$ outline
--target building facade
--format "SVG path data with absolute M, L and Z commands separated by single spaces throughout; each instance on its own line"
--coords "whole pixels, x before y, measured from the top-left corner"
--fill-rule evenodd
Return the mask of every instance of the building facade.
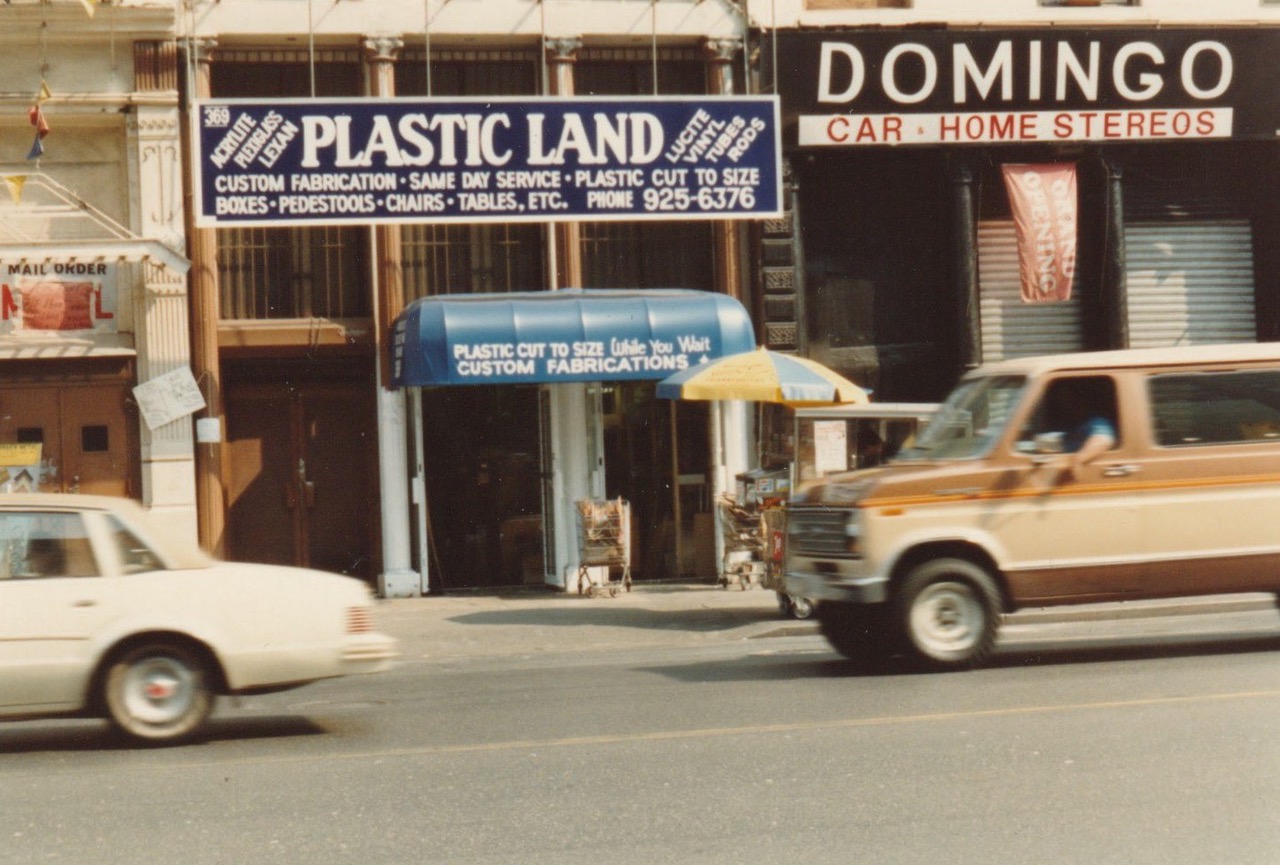
M 196 375 L 210 384 L 208 416 L 224 418 L 225 440 L 197 465 L 203 541 L 229 556 L 317 566 L 378 581 L 384 592 L 528 582 L 566 586 L 574 563 L 575 529 L 559 500 L 622 496 L 632 502 L 638 577 L 714 571 L 711 502 L 728 469 L 716 467 L 707 408 L 655 400 L 651 382 L 610 382 L 588 386 L 484 385 L 423 390 L 420 411 L 387 381 L 388 329 L 407 303 L 426 296 L 584 287 L 599 289 L 687 288 L 746 296 L 746 227 L 730 222 L 562 222 L 550 223 L 456 223 L 270 228 L 192 228 Z M 745 89 L 744 18 L 731 3 L 612 4 L 504 2 L 446 3 L 227 1 L 188 4 L 183 45 L 192 67 L 190 98 L 542 97 L 730 94 Z M 424 465 L 416 466 L 410 432 L 421 427 Z M 745 448 L 738 446 L 737 467 L 747 469 Z M 746 433 L 741 412 L 729 425 Z M 420 523 L 409 505 L 427 512 Z
M 392 595 L 449 587 L 569 582 L 575 533 L 563 505 L 575 497 L 625 497 L 632 503 L 637 577 L 712 576 L 716 571 L 712 501 L 755 461 L 751 412 L 656 400 L 650 382 L 426 388 L 418 399 L 389 386 L 390 325 L 415 298 L 563 289 L 697 289 L 732 296 L 752 312 L 759 342 L 821 360 L 889 401 L 939 399 L 967 367 L 1004 356 L 1074 349 L 1280 339 L 1276 210 L 1276 83 L 1270 60 L 1280 38 L 1280 4 L 1262 0 L 1098 2 L 1035 0 L 660 0 L 646 4 L 574 0 L 241 0 L 12 2 L 1 8 L 10 81 L 0 139 L 9 153 L 0 210 L 3 316 L 0 320 L 0 445 L 9 447 L 0 483 L 132 495 L 213 551 L 235 558 L 308 565 L 360 576 Z M 189 110 L 200 99 L 627 97 L 772 93 L 781 101 L 787 212 L 761 221 L 458 222 L 271 227 L 197 226 L 190 207 Z M 1007 165 L 1071 164 L 1079 191 L 1074 284 L 1066 302 L 1022 302 L 1014 218 L 1002 176 Z M 143 385 L 189 369 L 202 406 L 157 412 Z
M 167 375 L 184 376 L 190 361 L 176 43 L 173 5 L 167 2 L 131 2 L 107 6 L 14 1 L 0 9 L 6 87 L 0 132 L 5 192 L 0 198 L 0 396 L 0 489 L 36 488 L 55 491 L 127 495 L 143 501 L 172 531 L 195 538 L 194 439 L 189 410 L 161 408 L 146 385 Z
M 1171 0 L 1120 2 L 975 2 L 807 0 L 751 7 L 762 69 L 759 88 L 780 94 L 795 206 L 792 231 L 764 239 L 763 294 L 769 333 L 795 331 L 796 350 L 841 370 L 889 400 L 937 399 L 966 368 L 1003 357 L 1074 350 L 1277 339 L 1280 330 L 1275 253 L 1276 82 L 1272 58 L 1280 35 L 1277 4 L 1247 0 L 1204 5 Z M 1074 285 L 1068 301 L 1023 302 L 1015 224 L 1003 176 L 1007 165 L 1069 165 L 1078 187 Z

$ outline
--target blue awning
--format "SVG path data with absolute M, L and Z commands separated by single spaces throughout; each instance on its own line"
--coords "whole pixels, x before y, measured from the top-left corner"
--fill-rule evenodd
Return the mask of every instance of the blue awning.
M 559 291 L 450 295 L 426 297 L 409 304 L 395 322 L 392 349 L 392 386 L 415 386 L 643 380 L 658 380 L 706 360 L 754 349 L 754 330 L 743 304 L 723 294 L 681 289 L 614 290 L 565 289 Z

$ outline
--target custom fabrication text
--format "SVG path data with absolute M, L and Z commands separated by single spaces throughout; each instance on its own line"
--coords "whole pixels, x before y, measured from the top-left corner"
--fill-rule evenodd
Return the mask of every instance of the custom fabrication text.
M 523 377 L 548 379 L 594 375 L 613 377 L 649 372 L 674 373 L 706 358 L 712 347 L 710 339 L 704 336 L 683 336 L 674 340 L 623 338 L 596 340 L 506 343 L 460 344 L 454 346 L 450 362 L 457 377 L 482 379 Z

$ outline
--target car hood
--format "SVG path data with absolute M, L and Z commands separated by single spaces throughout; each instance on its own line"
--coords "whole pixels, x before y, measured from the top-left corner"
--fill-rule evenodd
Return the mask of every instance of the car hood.
M 355 578 L 318 570 L 296 567 L 252 563 L 219 561 L 211 565 L 208 571 L 219 583 L 245 586 L 246 590 L 268 585 L 277 590 L 296 590 L 303 593 L 314 594 L 317 590 L 348 593 L 356 600 L 369 600 L 370 590 L 367 584 Z

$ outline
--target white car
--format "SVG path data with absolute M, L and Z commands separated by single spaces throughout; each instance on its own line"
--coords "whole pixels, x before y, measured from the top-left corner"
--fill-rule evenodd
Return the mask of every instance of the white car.
M 297 687 L 319 679 L 385 670 L 398 654 L 396 640 L 375 631 L 372 620 L 373 595 L 364 583 L 347 577 L 306 569 L 215 561 L 191 544 L 178 543 L 149 527 L 146 512 L 133 501 L 92 495 L 0 495 L 0 719 L 12 720 L 72 715 L 105 717 L 128 736 L 147 743 L 174 742 L 191 736 L 209 716 L 217 695 L 263 693 Z

